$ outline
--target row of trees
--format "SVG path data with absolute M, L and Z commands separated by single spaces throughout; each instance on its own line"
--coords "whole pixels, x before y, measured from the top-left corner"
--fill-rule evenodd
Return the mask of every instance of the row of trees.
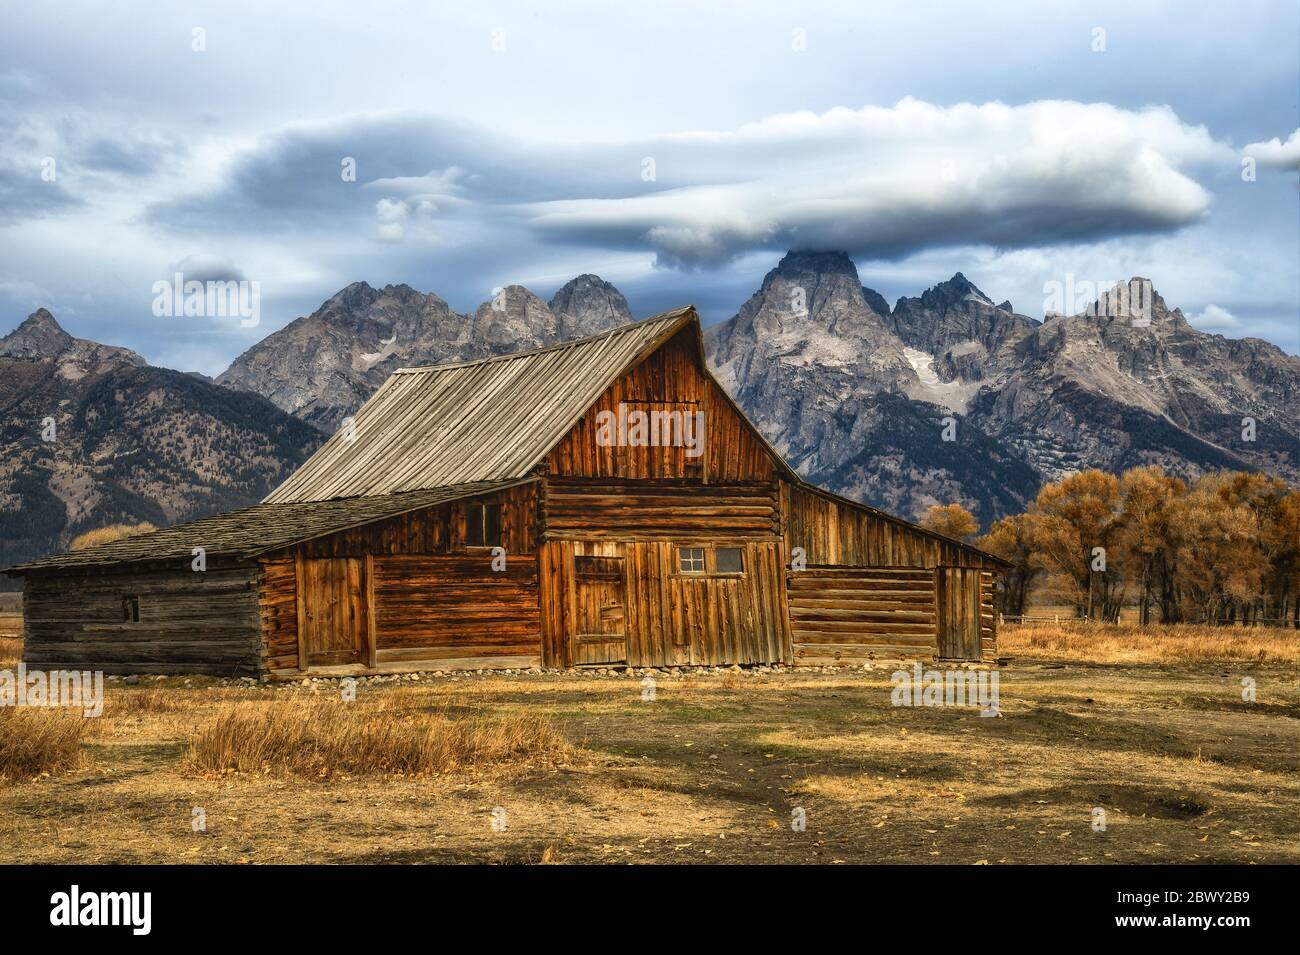
M 1005 581 L 1001 609 L 1008 614 L 1022 614 L 1031 589 L 1051 580 L 1072 600 L 1077 615 L 1116 622 L 1123 605 L 1137 605 L 1140 622 L 1229 624 L 1285 621 L 1300 628 L 1300 493 L 1276 478 L 1253 472 L 1215 472 L 1187 483 L 1154 465 L 1131 469 L 1118 477 L 1096 470 L 1075 474 L 1043 487 L 1026 513 L 1000 519 L 981 537 L 973 517 L 959 505 L 933 506 L 922 523 L 944 534 L 970 541 L 1014 564 Z

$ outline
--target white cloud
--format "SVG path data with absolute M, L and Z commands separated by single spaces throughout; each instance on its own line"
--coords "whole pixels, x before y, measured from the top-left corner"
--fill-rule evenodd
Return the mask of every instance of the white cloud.
M 1283 143 L 1277 136 L 1265 142 L 1251 143 L 1245 147 L 1244 154 L 1256 159 L 1257 163 L 1272 168 L 1295 170 L 1300 166 L 1300 127 Z
M 396 222 L 405 219 L 409 216 L 409 207 L 401 200 L 383 198 L 376 203 L 376 215 L 381 222 Z
M 1202 330 L 1218 331 L 1228 329 L 1241 329 L 1241 322 L 1225 308 L 1209 303 L 1201 313 L 1187 317 L 1188 321 L 1195 327 Z
M 651 248 L 665 265 L 715 266 L 749 250 L 795 247 L 845 249 L 864 258 L 898 258 L 930 247 L 966 244 L 1019 247 L 1116 235 L 1170 231 L 1199 220 L 1210 207 L 1210 194 L 1191 176 L 1192 167 L 1232 161 L 1232 150 L 1202 127 L 1185 124 L 1167 107 L 1130 111 L 1106 104 L 1042 101 L 1016 106 L 994 103 L 945 107 L 906 98 L 894 106 L 777 115 L 727 132 L 689 133 L 636 145 L 654 160 L 659 177 L 686 183 L 615 197 L 575 196 L 520 205 L 520 212 L 531 225 L 548 237 Z

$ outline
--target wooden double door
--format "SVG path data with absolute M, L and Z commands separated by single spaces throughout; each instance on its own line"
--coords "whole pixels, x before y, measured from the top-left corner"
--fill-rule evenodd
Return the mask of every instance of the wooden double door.
M 363 664 L 373 666 L 373 647 L 370 572 L 367 559 L 345 556 L 344 558 L 299 559 L 297 569 L 299 668 Z

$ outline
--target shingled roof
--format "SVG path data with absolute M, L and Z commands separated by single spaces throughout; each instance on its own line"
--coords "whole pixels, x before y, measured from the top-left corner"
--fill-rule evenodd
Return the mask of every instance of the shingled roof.
M 155 531 L 24 563 L 8 569 L 11 574 L 77 567 L 87 568 L 133 562 L 190 561 L 193 548 L 202 547 L 207 557 L 229 557 L 246 560 L 291 544 L 454 500 L 494 492 L 524 482 L 509 480 L 424 489 L 375 497 L 350 497 L 321 502 L 263 503 Z
M 512 353 L 494 358 L 397 370 L 356 413 L 351 426 L 335 434 L 300 468 L 265 499 L 267 503 L 322 501 L 340 497 L 369 496 L 481 481 L 520 479 L 531 472 L 620 374 L 688 324 L 699 321 L 695 308 L 688 306 L 594 336 L 541 349 Z

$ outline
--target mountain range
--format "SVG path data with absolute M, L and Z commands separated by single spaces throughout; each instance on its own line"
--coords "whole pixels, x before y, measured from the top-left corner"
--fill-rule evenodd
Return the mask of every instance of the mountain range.
M 241 355 L 216 380 L 219 384 L 265 396 L 286 412 L 331 432 L 399 367 L 478 358 L 582 337 L 634 321 L 626 299 L 614 286 L 593 275 L 582 275 L 566 283 L 547 303 L 517 284 L 501 289 L 471 315 L 456 313 L 436 294 L 420 292 L 406 285 L 390 285 L 378 290 L 363 282 L 353 283 L 325 302 L 317 311 L 272 334 Z
M 1196 330 L 1152 288 L 1141 313 L 1112 293 L 1077 315 L 1035 318 L 993 301 L 961 273 L 895 305 L 862 284 L 854 263 L 845 253 L 793 251 L 785 256 L 731 319 L 706 329 L 707 360 L 723 385 L 800 474 L 821 485 L 914 519 L 931 504 L 962 501 L 984 525 L 1025 507 L 1043 483 L 1089 466 L 1115 471 L 1150 462 L 1187 477 L 1218 468 L 1263 470 L 1300 484 L 1300 431 L 1294 411 L 1300 398 L 1300 359 L 1260 339 L 1232 339 Z M 634 320 L 623 294 L 596 275 L 580 275 L 545 301 L 520 285 L 501 289 L 472 313 L 457 313 L 439 296 L 402 285 L 353 284 L 241 354 L 216 380 L 153 367 L 129 350 L 73 338 L 42 308 L 0 341 L 1 565 L 63 547 L 78 530 L 124 519 L 169 523 L 257 500 L 292 470 L 398 367 L 488 356 L 593 334 Z M 42 423 L 52 418 L 59 438 L 42 441 Z
M 198 376 L 152 366 L 131 350 L 73 338 L 46 309 L 38 309 L 0 343 L 0 567 L 64 548 L 77 533 L 109 523 L 148 521 L 160 526 L 242 506 L 259 499 L 292 472 L 324 439 L 322 432 L 255 394 L 227 389 Z

